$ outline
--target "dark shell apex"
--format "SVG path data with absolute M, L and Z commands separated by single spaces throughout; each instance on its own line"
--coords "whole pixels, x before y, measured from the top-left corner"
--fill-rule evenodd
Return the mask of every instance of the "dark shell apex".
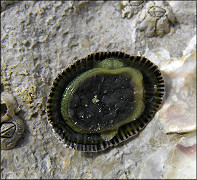
M 47 112 L 48 120 L 61 141 L 65 143 L 69 147 L 73 148 L 80 151 L 96 152 L 101 151 L 118 144 L 135 135 L 147 125 L 161 106 L 165 91 L 165 85 L 164 80 L 160 71 L 156 65 L 146 58 L 141 56 L 131 56 L 125 53 L 116 51 L 110 52 L 99 52 L 91 54 L 85 58 L 78 60 L 60 73 L 54 81 L 48 98 L 47 107 Z

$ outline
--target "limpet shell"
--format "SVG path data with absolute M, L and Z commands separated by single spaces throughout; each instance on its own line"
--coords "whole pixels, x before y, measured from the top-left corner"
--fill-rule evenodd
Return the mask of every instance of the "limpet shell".
M 163 77 L 157 66 L 145 57 L 137 56 L 131 56 L 122 52 L 116 51 L 112 52 L 99 52 L 89 55 L 85 58 L 78 60 L 72 65 L 64 70 L 57 77 L 54 81 L 48 98 L 47 109 L 48 120 L 52 126 L 55 133 L 59 135 L 59 139 L 66 144 L 66 145 L 80 151 L 88 151 L 95 152 L 103 150 L 116 145 L 135 135 L 148 124 L 162 104 L 165 89 Z

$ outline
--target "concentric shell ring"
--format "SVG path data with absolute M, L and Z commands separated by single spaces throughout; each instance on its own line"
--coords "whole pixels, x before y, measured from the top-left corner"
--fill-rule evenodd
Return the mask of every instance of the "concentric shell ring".
M 97 152 L 108 148 L 114 146 L 131 137 L 138 134 L 139 131 L 143 129 L 154 116 L 160 107 L 162 103 L 165 91 L 165 87 L 164 80 L 161 73 L 156 65 L 146 58 L 141 56 L 131 56 L 125 53 L 118 51 L 114 51 L 110 52 L 99 52 L 91 54 L 84 58 L 77 61 L 72 65 L 61 72 L 54 81 L 49 95 L 47 105 L 47 109 L 48 121 L 51 123 L 52 127 L 56 134 L 58 134 L 60 140 L 64 142 L 67 146 L 75 149 L 80 151 Z M 144 97 L 145 108 L 143 112 L 136 120 L 119 127 L 117 134 L 110 140 L 106 141 L 101 139 L 100 134 L 86 134 L 78 133 L 73 130 L 67 125 L 62 116 L 60 111 L 61 107 L 61 100 L 65 89 L 71 81 L 81 74 L 93 68 L 96 62 L 101 61 L 105 59 L 110 57 L 114 57 L 119 59 L 123 63 L 125 67 L 131 67 L 136 69 L 140 71 L 143 75 L 145 91 L 145 99 Z

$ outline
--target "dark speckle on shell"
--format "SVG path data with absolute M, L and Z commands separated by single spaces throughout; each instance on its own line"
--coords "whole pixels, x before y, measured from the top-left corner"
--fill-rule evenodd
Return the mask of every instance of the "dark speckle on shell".
M 98 52 L 87 56 L 86 58 L 78 60 L 74 64 L 67 68 L 60 74 L 56 78 L 53 83 L 48 100 L 47 107 L 48 120 L 52 125 L 55 132 L 59 135 L 61 140 L 67 144 L 67 147 L 71 147 L 76 150 L 96 152 L 114 146 L 131 137 L 138 134 L 139 131 L 144 128 L 147 124 L 154 116 L 157 111 L 161 106 L 165 90 L 163 77 L 157 66 L 145 57 L 135 56 L 131 56 L 122 52 Z

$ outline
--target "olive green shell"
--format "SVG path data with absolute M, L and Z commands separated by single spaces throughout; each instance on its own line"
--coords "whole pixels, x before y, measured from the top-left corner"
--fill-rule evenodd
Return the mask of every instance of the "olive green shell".
M 122 52 L 116 51 L 112 52 L 99 52 L 89 55 L 85 58 L 78 60 L 74 64 L 67 68 L 60 74 L 57 77 L 54 81 L 49 95 L 47 105 L 47 109 L 48 121 L 50 122 L 55 133 L 59 135 L 60 140 L 64 142 L 67 146 L 75 149 L 80 151 L 97 152 L 103 150 L 116 145 L 135 135 L 137 135 L 139 131 L 143 129 L 154 116 L 160 107 L 164 96 L 165 89 L 164 80 L 161 73 L 156 65 L 146 58 L 139 56 L 131 56 Z M 123 125 L 119 127 L 117 132 L 115 136 L 110 140 L 103 140 L 100 133 L 80 133 L 73 130 L 66 122 L 63 118 L 61 112 L 61 103 L 62 97 L 67 86 L 77 77 L 83 73 L 94 68 L 97 63 L 111 57 L 116 58 L 125 65 L 123 67 L 130 67 L 135 69 L 141 72 L 143 76 L 143 81 L 145 90 L 144 101 L 144 110 L 140 116 L 136 120 Z

